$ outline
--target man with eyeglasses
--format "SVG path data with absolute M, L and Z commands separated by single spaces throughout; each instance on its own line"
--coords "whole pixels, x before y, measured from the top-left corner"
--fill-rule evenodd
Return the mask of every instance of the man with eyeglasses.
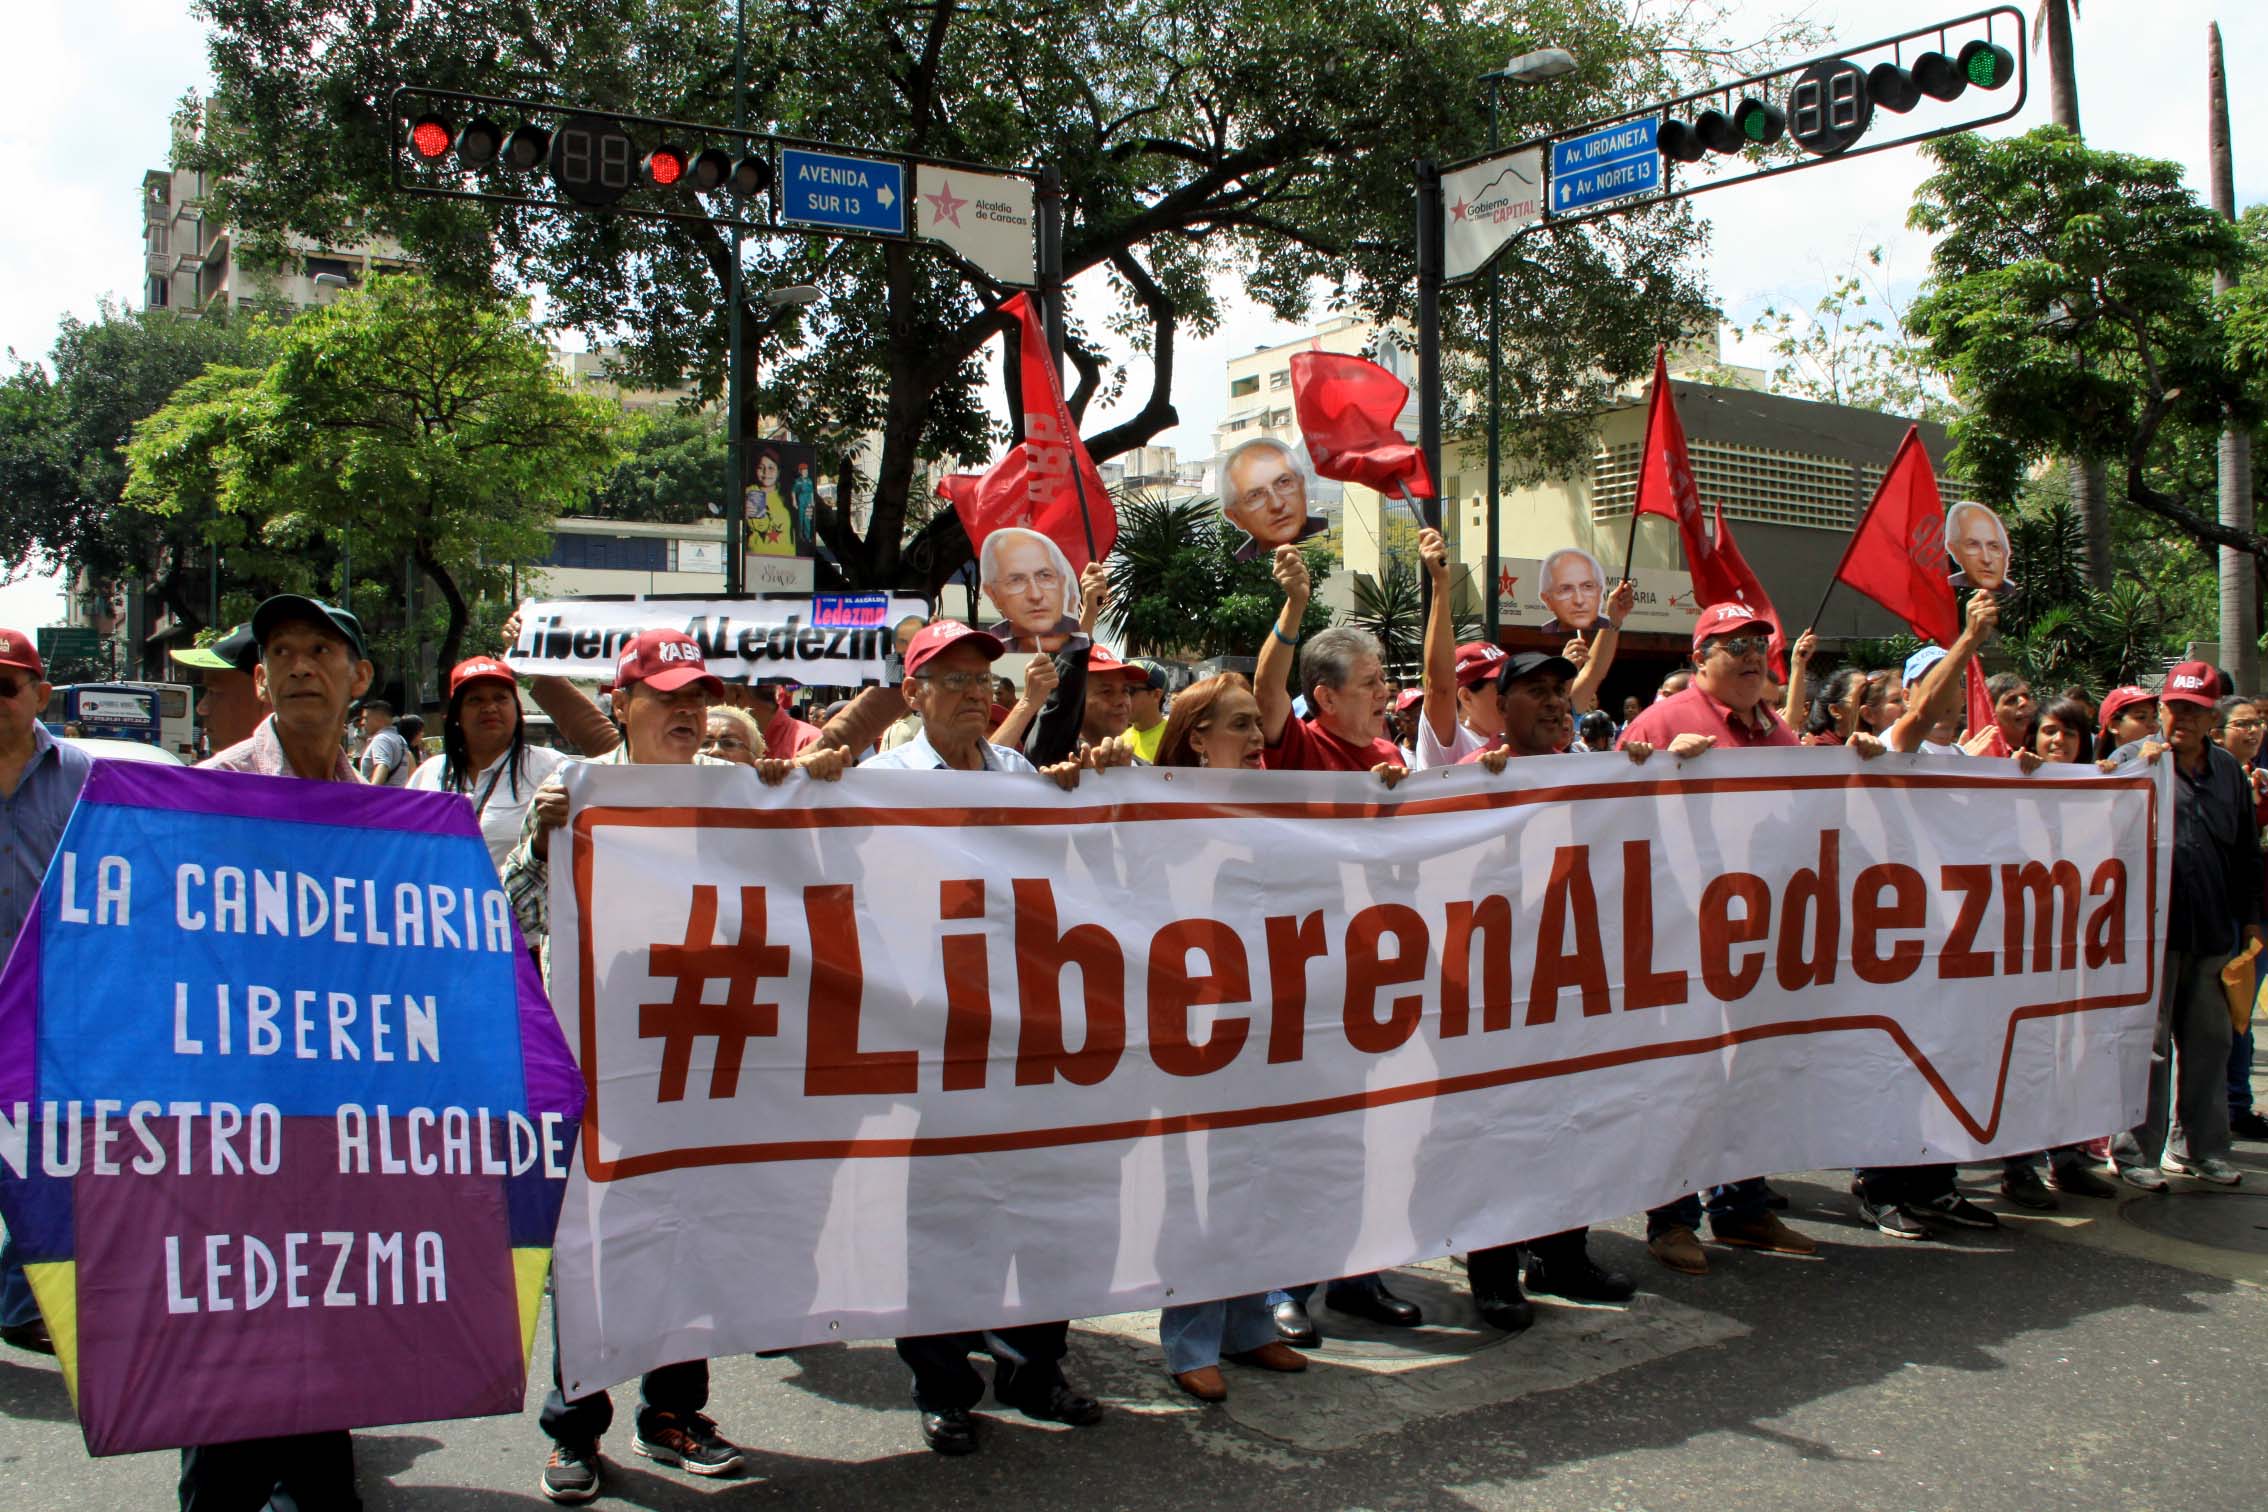
M 1058 652 L 1080 635 L 1078 577 L 1061 548 L 1044 534 L 1024 527 L 1005 527 L 987 534 L 979 554 L 980 579 L 985 595 L 1003 620 L 991 627 L 991 634 L 1017 652 Z
M 898 1339 L 896 1349 L 913 1374 L 913 1394 L 926 1444 L 940 1455 L 966 1455 L 979 1448 L 970 1412 L 982 1398 L 986 1384 L 968 1360 L 972 1352 L 988 1352 L 996 1360 L 992 1388 L 995 1400 L 1034 1419 L 1087 1427 L 1102 1419 L 1102 1406 L 1067 1383 L 1060 1365 L 1067 1352 L 1068 1322 L 1055 1321 Z M 860 773 L 880 770 L 1033 773 L 1037 770 L 1022 753 L 986 740 L 991 724 L 991 664 L 1006 652 L 1000 638 L 956 621 L 938 621 L 919 632 L 907 647 L 905 694 L 921 717 L 921 733 L 861 765 Z M 1075 759 L 1044 770 L 1066 787 L 1075 783 L 1080 764 Z
M 0 959 L 4 959 L 30 914 L 49 863 L 93 762 L 83 749 L 54 739 L 39 721 L 52 693 L 33 637 L 14 629 L 0 629 Z M 0 1247 L 0 1339 L 15 1347 L 52 1354 L 53 1346 L 17 1253 L 16 1237 L 11 1233 Z
M 1260 438 L 1242 443 L 1224 456 L 1220 474 L 1224 517 L 1247 536 L 1234 553 L 1240 562 L 1271 554 L 1276 548 L 1305 540 L 1329 528 L 1326 518 L 1309 512 L 1307 477 L 1290 445 L 1272 438 Z
M 1686 760 L 1716 748 L 1796 747 L 1800 738 L 1766 700 L 1773 622 L 1737 601 L 1711 605 L 1698 619 L 1693 637 L 1693 674 L 1689 685 L 1674 694 L 1666 694 L 1632 720 L 1617 741 L 1617 750 L 1642 744 Z M 1712 1235 L 1721 1244 L 1794 1255 L 1816 1254 L 1816 1242 L 1786 1225 L 1769 1207 L 1771 1195 L 1762 1176 L 1714 1187 L 1706 1204 Z M 1697 1235 L 1705 1204 L 1699 1194 L 1691 1194 L 1648 1213 L 1648 1250 L 1668 1268 L 1690 1275 L 1705 1274 L 1709 1266 Z

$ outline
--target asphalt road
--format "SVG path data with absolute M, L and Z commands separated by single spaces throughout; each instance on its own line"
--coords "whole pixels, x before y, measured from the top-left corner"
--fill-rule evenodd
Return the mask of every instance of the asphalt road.
M 1093 1321 L 1073 1330 L 1072 1377 L 1113 1408 L 1102 1425 L 1077 1431 L 986 1412 L 979 1455 L 947 1461 L 922 1448 L 903 1370 L 886 1342 L 824 1347 L 785 1358 L 715 1364 L 711 1414 L 751 1454 L 744 1478 L 707 1483 L 631 1455 L 628 1394 L 620 1394 L 601 1507 L 837 1509 L 966 1507 L 1348 1509 L 1605 1508 L 2166 1509 L 2268 1508 L 2268 1146 L 2239 1146 L 2248 1188 L 2233 1192 L 2176 1181 L 2173 1195 L 2099 1202 L 2067 1198 L 2054 1216 L 2011 1215 L 2002 1232 L 1914 1245 L 1858 1226 L 1840 1172 L 1781 1177 L 1796 1224 L 1822 1242 L 1816 1261 L 1711 1248 L 1711 1274 L 1689 1279 L 1651 1261 L 1637 1220 L 1594 1231 L 1594 1253 L 1641 1279 L 1641 1297 L 1626 1309 L 1543 1303 L 1537 1328 L 1509 1339 L 1480 1327 L 1450 1261 L 1405 1272 L 1396 1288 L 1426 1308 L 1426 1328 L 1396 1333 L 1323 1312 L 1330 1338 L 1306 1375 L 1282 1378 L 1232 1368 L 1230 1402 L 1201 1408 L 1163 1376 L 1152 1314 Z M 174 1455 L 89 1459 L 52 1360 L 0 1349 L 0 1509 L 172 1507 Z M 545 1450 L 531 1395 L 525 1416 L 377 1429 L 356 1435 L 363 1497 L 372 1512 L 548 1507 L 535 1488 Z M 1998 1173 L 1979 1166 L 1963 1182 L 1982 1198 Z

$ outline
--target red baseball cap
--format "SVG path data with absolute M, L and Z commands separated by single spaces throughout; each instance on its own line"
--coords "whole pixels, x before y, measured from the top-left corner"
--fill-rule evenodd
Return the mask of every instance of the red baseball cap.
M 2190 703 L 2210 707 L 2216 703 L 2219 695 L 2219 677 L 2209 664 L 2199 661 L 2188 661 L 2175 666 L 2168 675 L 2160 696 L 2161 701 Z
M 1749 625 L 1761 625 L 1769 630 L 1777 628 L 1769 617 L 1758 613 L 1739 601 L 1727 601 L 1708 606 L 1700 616 L 1693 633 L 1693 646 L 1697 651 L 1707 639 L 1726 634 Z
M 723 681 L 707 670 L 699 644 L 683 632 L 664 629 L 651 629 L 640 632 L 620 653 L 610 691 L 642 683 L 659 692 L 672 691 L 698 681 L 705 683 L 712 697 L 722 697 Z
M 1398 695 L 1395 706 L 1397 711 L 1405 711 L 1419 703 L 1424 696 L 1422 688 L 1408 688 Z
M 2158 696 L 2145 689 L 2134 685 L 2127 685 L 2114 690 L 2105 697 L 2099 715 L 2101 729 L 2108 731 L 2122 711 L 2137 704 L 2155 703 Z
M 1147 681 L 1150 675 L 1149 670 L 1145 667 L 1125 663 L 1105 646 L 1096 643 L 1090 649 L 1086 675 L 1091 680 L 1101 677 L 1122 675 L 1132 679 Z
M 941 652 L 965 641 L 984 654 L 988 662 L 998 659 L 1006 653 L 1005 644 L 997 637 L 961 621 L 941 620 L 923 627 L 910 641 L 904 657 L 907 676 L 911 677 Z
M 0 628 L 0 666 L 14 667 L 29 672 L 35 680 L 44 681 L 44 667 L 36 646 L 36 639 L 17 630 Z
M 482 681 L 493 681 L 516 687 L 516 675 L 502 662 L 494 657 L 478 656 L 460 662 L 452 671 L 450 681 L 450 695 L 452 699 L 469 684 Z
M 1469 642 L 1457 647 L 1455 655 L 1455 680 L 1460 687 L 1470 687 L 1495 679 L 1506 653 L 1498 645 L 1487 642 Z

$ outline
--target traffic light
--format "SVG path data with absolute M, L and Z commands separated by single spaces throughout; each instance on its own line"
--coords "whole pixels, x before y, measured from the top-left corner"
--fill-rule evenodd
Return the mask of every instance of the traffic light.
M 523 125 L 514 130 L 505 141 L 501 154 L 504 167 L 516 171 L 530 171 L 540 166 L 548 159 L 552 134 L 541 126 Z
M 686 177 L 688 160 L 683 148 L 667 145 L 657 147 L 641 161 L 641 174 L 645 183 L 655 188 L 672 189 L 681 187 Z
M 1730 112 L 1713 108 L 1703 111 L 1690 122 L 1673 117 L 1665 119 L 1657 130 L 1657 146 L 1663 155 L 1679 162 L 1697 162 L 1707 153 L 1728 154 L 1777 142 L 1787 126 L 1785 113 L 1763 100 L 1752 96 L 1743 98 Z
M 773 171 L 769 160 L 761 156 L 751 155 L 742 158 L 733 168 L 728 183 L 729 191 L 740 198 L 752 198 L 766 191 L 772 185 Z
M 457 158 L 461 167 L 476 171 L 487 167 L 496 160 L 503 144 L 504 134 L 501 127 L 486 117 L 478 117 L 468 124 L 456 141 Z
M 572 114 L 548 126 L 527 121 L 509 130 L 487 115 L 476 117 L 460 131 L 446 114 L 428 111 L 412 121 L 408 145 L 415 160 L 433 167 L 451 166 L 465 173 L 545 171 L 565 197 L 586 206 L 603 208 L 638 190 L 754 198 L 773 187 L 774 169 L 766 152 L 745 152 L 745 138 L 694 150 L 666 140 L 644 146 L 633 135 L 634 125 L 654 130 L 657 125 L 589 114 Z
M 2016 60 L 2010 50 L 1982 38 L 1965 44 L 1958 55 L 1958 67 L 1969 83 L 1986 90 L 1997 90 L 2012 80 L 2017 72 Z
M 427 113 L 413 123 L 410 134 L 410 141 L 413 152 L 426 163 L 435 163 L 446 157 L 454 144 L 455 136 L 454 128 L 447 118 L 438 114 Z

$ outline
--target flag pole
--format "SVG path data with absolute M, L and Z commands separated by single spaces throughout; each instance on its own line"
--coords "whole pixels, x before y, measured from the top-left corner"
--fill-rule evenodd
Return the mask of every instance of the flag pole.
M 1626 544 L 1623 570 L 1621 576 L 1623 580 L 1630 580 L 1634 563 L 1635 538 L 1640 514 L 1634 494 L 1631 519 Z
M 1418 501 L 1412 493 L 1406 480 L 1398 480 L 1397 484 L 1400 495 L 1410 510 L 1420 529 L 1428 528 L 1428 523 Z

